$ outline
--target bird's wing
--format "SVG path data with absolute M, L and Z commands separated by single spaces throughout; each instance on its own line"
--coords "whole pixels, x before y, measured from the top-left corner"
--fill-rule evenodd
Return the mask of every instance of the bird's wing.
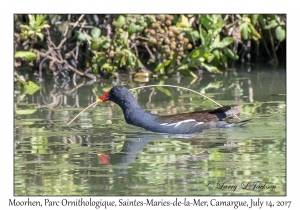
M 191 133 L 212 128 L 222 128 L 227 126 L 229 124 L 225 121 L 222 121 L 227 117 L 227 113 L 231 108 L 230 106 L 226 106 L 213 110 L 205 110 L 188 113 L 177 114 L 173 115 L 158 116 L 155 120 L 156 122 L 160 123 L 161 126 L 165 126 L 168 127 L 176 132 L 181 133 Z
M 203 122 L 218 121 L 222 120 L 227 117 L 226 112 L 232 108 L 229 106 L 224 106 L 226 107 L 221 107 L 217 109 L 213 110 L 207 110 L 197 111 L 189 113 L 185 113 L 170 115 L 163 115 L 156 118 L 155 121 L 162 123 L 167 123 L 169 124 L 183 122 L 181 121 L 190 122 L 194 121 L 197 122 Z

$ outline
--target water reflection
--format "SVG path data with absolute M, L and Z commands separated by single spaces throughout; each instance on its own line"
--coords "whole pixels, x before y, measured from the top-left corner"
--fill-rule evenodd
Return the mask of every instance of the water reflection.
M 286 104 L 285 71 L 236 72 L 232 70 L 220 75 L 205 74 L 198 79 L 176 77 L 161 81 L 157 80 L 150 80 L 147 85 L 160 83 L 178 85 L 196 90 L 212 98 L 223 105 L 243 104 L 242 119 L 253 119 L 247 126 L 227 129 L 214 129 L 192 135 L 176 135 L 154 134 L 126 124 L 120 108 L 112 103 L 104 103 L 89 110 L 82 115 L 70 126 L 65 126 L 79 111 L 95 101 L 97 97 L 113 85 L 125 84 L 128 88 L 144 84 L 120 78 L 118 80 L 84 81 L 75 83 L 71 82 L 62 84 L 49 81 L 40 83 L 41 89 L 32 96 L 22 94 L 22 90 L 15 88 L 15 106 L 17 110 L 23 110 L 23 114 L 15 114 L 15 149 L 15 195 L 285 195 L 286 132 L 285 125 Z M 203 109 L 215 108 L 214 104 L 190 93 L 172 88 L 136 90 L 134 93 L 141 107 L 154 114 L 173 114 Z M 252 181 L 260 181 L 276 185 L 276 189 L 264 191 L 248 191 L 239 189 L 234 192 L 206 188 L 209 182 L 217 183 L 219 181 L 234 184 Z
M 223 148 L 218 150 L 223 153 L 230 153 L 237 149 L 237 145 L 234 141 L 224 142 L 223 143 L 224 139 L 230 138 L 224 133 L 217 133 L 217 134 L 209 137 L 201 136 L 200 138 L 199 134 L 189 135 L 179 135 L 159 134 L 153 135 L 145 134 L 141 134 L 137 135 L 136 139 L 132 139 L 132 137 L 126 138 L 131 140 L 125 140 L 123 144 L 122 148 L 118 153 L 105 154 L 100 152 L 98 155 L 99 161 L 100 164 L 111 165 L 115 165 L 126 166 L 131 164 L 136 161 L 136 157 L 148 143 L 156 139 L 165 139 L 166 141 L 171 139 L 175 141 L 179 141 L 190 144 L 191 146 L 200 147 L 204 149 L 209 149 L 217 147 L 221 147 Z M 217 142 L 211 142 L 210 139 L 215 139 Z

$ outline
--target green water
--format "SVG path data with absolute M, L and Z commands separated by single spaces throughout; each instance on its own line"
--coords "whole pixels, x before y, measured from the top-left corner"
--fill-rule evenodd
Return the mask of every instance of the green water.
M 31 96 L 15 93 L 15 105 L 18 110 L 25 110 L 25 114 L 15 114 L 14 167 L 14 194 L 30 196 L 37 195 L 76 195 L 80 196 L 107 195 L 286 195 L 286 71 L 229 71 L 222 75 L 205 74 L 197 80 L 190 78 L 170 78 L 165 80 L 153 79 L 142 83 L 124 76 L 118 80 L 103 80 L 95 83 L 79 82 L 75 85 L 71 81 L 68 86 L 61 87 L 50 80 L 43 83 L 40 91 Z M 126 124 L 120 108 L 112 103 L 103 103 L 87 111 L 69 126 L 65 126 L 77 113 L 96 100 L 96 96 L 103 93 L 115 84 L 124 84 L 128 88 L 153 84 L 169 84 L 183 86 L 205 94 L 223 105 L 244 104 L 240 119 L 252 119 L 246 126 L 224 129 L 213 129 L 190 135 L 174 135 L 154 133 Z M 163 114 L 171 114 L 218 107 L 212 102 L 194 94 L 173 88 L 147 88 L 134 93 L 141 107 L 152 113 Z M 97 154 L 102 154 L 103 159 Z

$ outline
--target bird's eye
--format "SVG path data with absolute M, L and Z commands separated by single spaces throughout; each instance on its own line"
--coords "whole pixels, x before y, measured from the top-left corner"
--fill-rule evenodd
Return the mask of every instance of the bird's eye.
M 113 91 L 112 89 L 111 94 L 114 95 L 115 93 L 114 89 Z

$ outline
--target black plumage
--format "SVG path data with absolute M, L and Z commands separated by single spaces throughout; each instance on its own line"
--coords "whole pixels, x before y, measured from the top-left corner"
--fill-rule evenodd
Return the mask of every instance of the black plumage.
M 152 114 L 142 109 L 138 104 L 134 97 L 126 87 L 120 86 L 114 86 L 111 90 L 99 97 L 100 101 L 105 101 L 110 100 L 117 104 L 122 108 L 126 122 L 129 124 L 144 128 L 144 129 L 155 132 L 177 134 L 185 134 L 197 132 L 212 128 L 223 128 L 242 125 L 248 122 L 248 120 L 235 123 L 231 123 L 226 121 L 225 119 L 239 113 L 240 111 L 240 106 L 231 107 L 227 106 L 222 107 L 212 110 L 206 110 L 170 115 L 158 115 Z

